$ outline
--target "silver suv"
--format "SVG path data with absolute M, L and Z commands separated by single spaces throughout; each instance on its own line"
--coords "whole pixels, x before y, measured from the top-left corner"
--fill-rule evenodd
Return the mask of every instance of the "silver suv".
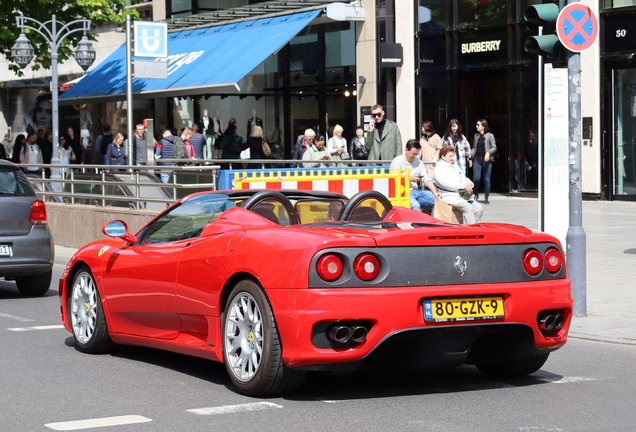
M 54 257 L 54 243 L 47 222 L 45 203 L 38 198 L 26 176 L 19 167 L 12 163 L 4 160 L 0 160 L 0 276 L 7 280 L 15 280 L 18 289 L 22 295 L 42 295 L 48 291 L 51 280 Z

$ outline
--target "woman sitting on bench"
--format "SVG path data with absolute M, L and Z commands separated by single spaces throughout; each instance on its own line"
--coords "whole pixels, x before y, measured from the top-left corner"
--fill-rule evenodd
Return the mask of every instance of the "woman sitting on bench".
M 463 214 L 465 223 L 470 224 L 482 221 L 483 206 L 474 199 L 473 192 L 473 182 L 465 177 L 460 167 L 455 161 L 455 151 L 454 147 L 450 145 L 446 145 L 440 151 L 440 158 L 436 166 L 434 174 L 434 182 L 438 190 L 442 195 L 441 201 L 461 210 Z

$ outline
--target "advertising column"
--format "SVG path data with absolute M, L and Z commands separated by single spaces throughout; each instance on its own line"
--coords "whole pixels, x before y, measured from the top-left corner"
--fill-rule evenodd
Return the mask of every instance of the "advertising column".
M 545 232 L 557 237 L 565 248 L 566 238 L 569 225 L 569 180 L 568 153 L 568 68 L 553 68 L 551 64 L 545 64 L 544 69 L 545 82 L 544 91 L 544 168 Z

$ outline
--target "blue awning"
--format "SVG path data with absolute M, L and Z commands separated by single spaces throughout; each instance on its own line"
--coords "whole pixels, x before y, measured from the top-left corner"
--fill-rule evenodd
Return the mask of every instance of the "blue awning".
M 205 93 L 205 89 L 222 86 L 236 86 L 239 81 L 271 55 L 279 50 L 312 21 L 322 10 L 315 10 L 307 12 L 230 24 L 219 26 L 169 33 L 167 79 L 133 79 L 133 92 L 136 96 L 155 97 L 163 97 L 176 95 Z M 123 99 L 126 94 L 126 48 L 124 44 L 76 84 L 60 96 L 60 102 L 74 103 L 80 100 L 82 103 L 103 101 L 111 99 Z

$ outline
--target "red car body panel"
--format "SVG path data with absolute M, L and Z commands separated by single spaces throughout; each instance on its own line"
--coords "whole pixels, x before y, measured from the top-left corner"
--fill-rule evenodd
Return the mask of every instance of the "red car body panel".
M 518 282 L 446 285 L 310 287 L 311 263 L 317 253 L 326 249 L 351 248 L 381 251 L 385 248 L 425 248 L 443 246 L 502 245 L 550 243 L 561 250 L 557 240 L 550 236 L 522 227 L 502 224 L 450 225 L 409 209 L 393 208 L 383 221 L 395 223 L 388 228 L 369 228 L 341 225 L 309 225 L 279 226 L 248 210 L 234 207 L 207 225 L 198 237 L 169 243 L 129 245 L 120 240 L 107 239 L 94 242 L 80 249 L 69 262 L 59 284 L 62 323 L 69 331 L 68 295 L 75 271 L 82 265 L 88 266 L 93 274 L 101 297 L 109 334 L 114 342 L 160 348 L 223 362 L 220 318 L 228 292 L 240 278 L 252 278 L 261 285 L 271 305 L 283 346 L 283 361 L 290 367 L 307 367 L 361 361 L 391 336 L 405 331 L 510 324 L 520 324 L 532 329 L 532 337 L 536 349 L 550 351 L 565 345 L 572 312 L 570 284 L 563 269 L 562 276 L 547 279 Z M 504 299 L 505 317 L 496 320 L 445 323 L 424 321 L 423 300 L 442 297 L 465 297 L 499 295 Z M 365 341 L 354 346 L 341 348 L 318 348 L 311 340 L 316 323 L 366 319 L 373 324 Z M 564 310 L 565 325 L 558 333 L 548 336 L 542 335 L 537 325 L 537 313 L 547 309 Z M 423 226 L 414 228 L 413 221 Z

